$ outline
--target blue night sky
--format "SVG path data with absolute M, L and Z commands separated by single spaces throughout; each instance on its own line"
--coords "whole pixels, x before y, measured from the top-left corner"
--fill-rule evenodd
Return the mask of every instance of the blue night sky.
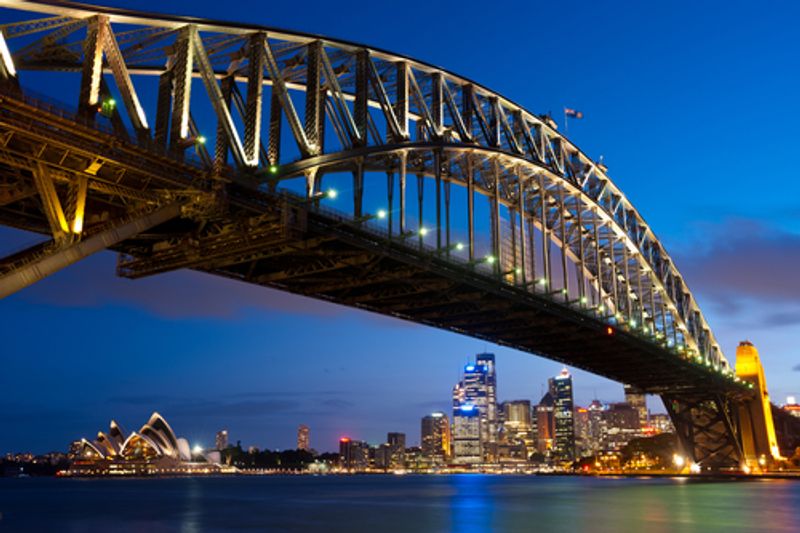
M 611 175 L 665 243 L 694 292 L 731 362 L 739 341 L 747 337 L 760 348 L 773 400 L 800 393 L 800 357 L 795 348 L 800 328 L 800 287 L 795 270 L 800 263 L 800 197 L 794 157 L 800 145 L 796 23 L 800 10 L 796 2 L 441 2 L 434 0 L 402 2 L 244 2 L 118 0 L 108 5 L 264 24 L 362 42 L 434 63 L 490 87 L 537 113 L 552 111 L 559 122 L 564 105 L 584 111 L 585 120 L 570 122 L 569 135 L 591 157 L 603 155 Z M 0 376 L 0 451 L 65 449 L 72 439 L 93 435 L 114 417 L 130 430 L 139 428 L 154 409 L 160 411 L 182 437 L 210 446 L 215 430 L 228 427 L 233 442 L 272 448 L 294 447 L 296 425 L 309 424 L 315 449 L 333 450 L 340 435 L 382 443 L 388 431 L 406 431 L 409 443 L 419 442 L 419 418 L 433 410 L 448 410 L 451 389 L 468 357 L 485 350 L 497 353 L 499 399 L 539 398 L 545 379 L 561 370 L 557 363 L 449 333 L 192 272 L 178 272 L 138 281 L 116 279 L 114 254 L 101 253 L 1 302 L 0 309 L 3 343 Z M 622 386 L 576 370 L 576 402 L 622 400 Z M 0 252 L 4 253 L 36 240 L 33 236 L 0 229 Z M 651 408 L 661 410 L 660 401 L 652 399 Z

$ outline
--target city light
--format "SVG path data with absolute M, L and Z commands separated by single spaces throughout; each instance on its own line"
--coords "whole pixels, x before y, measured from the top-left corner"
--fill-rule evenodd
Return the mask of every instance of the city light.
M 192 448 L 192 452 L 194 455 L 198 455 L 202 454 L 204 450 L 202 446 L 198 444 L 194 444 L 196 445 Z
M 683 468 L 685 464 L 685 460 L 683 456 L 676 454 L 673 457 L 673 462 L 678 469 Z
M 419 230 L 419 235 L 424 237 L 425 236 L 427 235 L 429 230 L 427 228 L 423 227 L 422 226 Z
M 387 211 L 383 209 L 381 209 L 377 211 L 377 218 L 379 219 L 383 219 L 387 217 Z
M 487 255 L 485 258 L 485 261 L 489 264 L 494 264 L 496 260 L 496 258 L 495 257 L 491 255 Z
M 196 143 L 200 145 L 204 145 L 207 141 L 207 139 L 205 136 L 201 135 L 200 135 L 196 137 Z
M 459 243 L 456 244 L 455 247 L 456 250 L 461 251 L 464 249 L 464 244 L 459 242 Z
M 274 164 L 270 164 L 272 165 L 269 165 L 268 169 L 271 174 L 277 174 L 277 173 L 279 169 L 278 165 Z
M 700 473 L 701 471 L 701 467 L 700 465 L 696 463 L 692 463 L 689 468 L 691 473 Z
M 328 190 L 326 193 L 327 198 L 332 199 L 336 199 L 338 195 L 338 191 L 337 193 L 336 189 L 328 189 Z

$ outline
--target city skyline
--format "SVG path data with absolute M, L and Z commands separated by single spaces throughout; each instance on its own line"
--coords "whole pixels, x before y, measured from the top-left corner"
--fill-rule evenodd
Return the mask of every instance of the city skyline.
M 543 381 L 536 376 L 554 375 L 562 365 L 451 334 L 186 271 L 134 282 L 113 278 L 115 256 L 105 252 L 4 301 L 0 313 L 9 335 L 0 386 L 6 392 L 0 404 L 0 423 L 11 430 L 0 435 L 0 449 L 50 450 L 77 432 L 90 431 L 118 415 L 134 421 L 157 409 L 208 444 L 220 427 L 247 428 L 241 441 L 275 441 L 280 448 L 295 441 L 296 424 L 304 421 L 314 428 L 315 439 L 333 439 L 344 431 L 377 441 L 391 428 L 411 434 L 417 422 L 406 414 L 424 406 L 448 412 L 448 400 L 436 392 L 442 383 L 450 383 L 466 355 L 485 350 L 496 353 L 507 373 L 509 396 L 536 400 Z M 336 34 L 444 65 L 490 86 L 538 113 L 574 105 L 585 113 L 583 121 L 571 121 L 569 136 L 596 159 L 603 155 L 614 179 L 632 199 L 671 251 L 699 299 L 730 360 L 741 337 L 748 337 L 761 349 L 773 399 L 798 393 L 794 340 L 798 331 L 793 264 L 800 255 L 800 210 L 795 197 L 739 199 L 754 175 L 768 175 L 782 183 L 793 178 L 779 156 L 793 147 L 795 103 L 784 91 L 787 73 L 778 67 L 787 49 L 780 34 L 767 29 L 784 23 L 773 15 L 735 6 L 714 15 L 720 26 L 736 27 L 732 20 L 748 20 L 747 26 L 721 38 L 727 47 L 718 47 L 706 28 L 687 16 L 688 4 L 651 15 L 632 5 L 613 8 L 592 7 L 542 30 L 553 40 L 569 36 L 583 42 L 565 57 L 543 57 L 551 80 L 530 90 L 535 73 L 502 74 L 506 66 L 524 64 L 531 52 L 508 48 L 499 34 L 474 54 L 462 54 L 471 44 L 454 26 L 445 29 L 450 40 L 422 31 L 414 41 L 398 30 L 375 30 L 361 20 L 343 21 Z M 262 22 L 307 31 L 326 32 L 328 20 L 278 7 L 255 17 L 250 6 L 231 6 L 224 18 Z M 622 397 L 621 385 L 576 371 L 572 374 L 587 384 L 575 402 L 586 406 L 595 395 L 609 402 Z M 117 2 L 110 4 L 220 18 L 210 3 Z M 757 155 L 735 134 L 740 120 L 761 125 L 776 137 Z M 32 236 L 2 229 L 0 247 L 4 253 L 31 243 Z M 677 24 L 692 39 L 711 47 L 701 58 L 671 33 Z M 653 165 L 676 154 L 684 158 L 678 187 L 669 165 Z M 663 79 L 664 68 L 691 75 L 691 88 Z M 89 323 L 101 333 L 90 340 L 81 334 Z M 645 34 L 654 32 L 664 38 L 657 45 L 649 41 Z M 403 394 L 411 381 L 417 392 L 413 399 Z M 312 336 L 297 339 L 298 324 Z M 738 154 L 734 159 L 709 157 L 713 154 Z M 691 186 L 697 193 L 688 198 L 682 191 Z M 530 11 L 519 16 L 549 16 Z M 141 367 L 118 363 L 135 360 Z M 393 421 L 386 429 L 381 416 Z M 686 132 L 686 122 L 698 127 Z

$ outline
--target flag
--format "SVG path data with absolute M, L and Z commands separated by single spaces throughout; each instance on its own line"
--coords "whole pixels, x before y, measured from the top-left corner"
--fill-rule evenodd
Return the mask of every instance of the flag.
M 584 114 L 580 111 L 574 109 L 568 108 L 564 108 L 564 110 L 565 116 L 578 119 L 582 119 Z

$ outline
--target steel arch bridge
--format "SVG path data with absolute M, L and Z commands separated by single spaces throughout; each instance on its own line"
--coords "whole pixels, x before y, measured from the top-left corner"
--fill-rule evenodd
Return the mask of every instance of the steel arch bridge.
M 676 266 L 647 223 L 608 176 L 605 166 L 589 158 L 565 137 L 550 118 L 534 114 L 481 85 L 431 65 L 374 48 L 319 36 L 257 26 L 151 14 L 64 2 L 1 1 L 3 22 L 0 40 L 0 223 L 49 236 L 48 241 L 0 260 L 0 297 L 6 296 L 98 250 L 119 251 L 118 273 L 130 279 L 188 268 L 353 306 L 473 336 L 568 363 L 663 397 L 689 456 L 708 467 L 740 466 L 753 453 L 742 434 L 741 406 L 753 401 L 762 386 L 735 374 Z

